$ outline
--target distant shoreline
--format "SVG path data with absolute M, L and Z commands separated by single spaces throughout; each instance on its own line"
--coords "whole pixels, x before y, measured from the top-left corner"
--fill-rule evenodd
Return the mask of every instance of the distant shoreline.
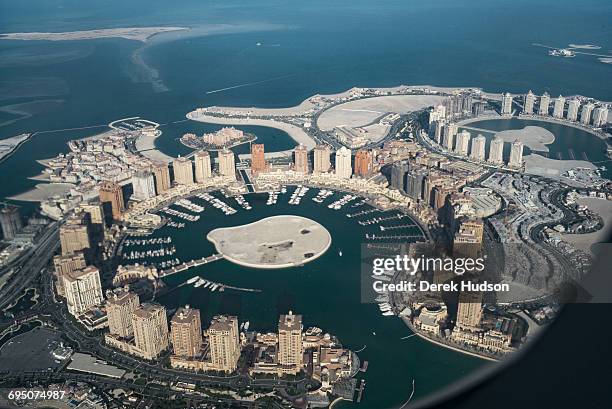
M 105 38 L 121 38 L 138 41 L 145 42 L 150 38 L 157 34 L 190 29 L 186 27 L 134 27 L 132 28 L 116 28 L 89 30 L 65 32 L 28 32 L 6 33 L 0 34 L 0 40 L 42 41 L 64 41 L 85 40 Z

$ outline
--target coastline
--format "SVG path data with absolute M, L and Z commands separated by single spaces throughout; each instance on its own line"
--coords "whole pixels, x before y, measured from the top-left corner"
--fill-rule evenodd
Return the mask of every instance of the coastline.
M 136 138 L 135 143 L 135 147 L 137 152 L 141 155 L 149 159 L 166 163 L 172 162 L 175 158 L 172 157 L 158 150 L 155 144 L 155 140 L 163 133 L 158 129 L 154 134 L 141 134 Z
M 338 397 L 335 399 L 329 404 L 328 409 L 332 409 L 336 404 L 342 401 L 347 401 L 346 399 L 341 397 Z
M 224 111 L 232 115 L 257 116 L 272 116 L 285 117 L 307 115 L 313 110 L 322 108 L 321 102 L 331 99 L 338 99 L 349 98 L 355 93 L 367 90 L 373 90 L 382 93 L 372 97 L 383 96 L 394 96 L 389 94 L 394 92 L 396 96 L 405 95 L 400 92 L 422 91 L 433 96 L 442 93 L 448 93 L 460 89 L 470 89 L 480 91 L 482 95 L 492 99 L 501 99 L 501 95 L 487 93 L 483 92 L 481 88 L 468 86 L 464 87 L 439 87 L 431 85 L 409 85 L 402 84 L 392 87 L 353 87 L 341 92 L 334 94 L 315 94 L 303 100 L 300 104 L 289 107 L 277 108 L 243 107 L 221 106 L 213 106 L 206 108 L 212 112 L 222 114 Z M 341 103 L 350 102 L 346 100 Z
M 407 325 L 410 330 L 420 338 L 437 345 L 445 348 L 449 349 L 465 354 L 480 358 L 481 359 L 490 361 L 495 362 L 500 362 L 500 360 L 485 356 L 453 346 L 437 341 L 421 333 L 412 325 L 406 317 L 401 317 L 402 321 Z

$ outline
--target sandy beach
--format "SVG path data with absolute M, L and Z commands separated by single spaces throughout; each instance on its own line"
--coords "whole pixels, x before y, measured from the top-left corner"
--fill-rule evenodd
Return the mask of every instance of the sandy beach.
M 155 144 L 155 140 L 161 135 L 161 130 L 159 133 L 154 135 L 152 134 L 141 135 L 136 139 L 135 146 L 138 152 L 143 156 L 150 159 L 163 162 L 168 163 L 175 159 L 172 157 L 163 153 L 156 148 Z

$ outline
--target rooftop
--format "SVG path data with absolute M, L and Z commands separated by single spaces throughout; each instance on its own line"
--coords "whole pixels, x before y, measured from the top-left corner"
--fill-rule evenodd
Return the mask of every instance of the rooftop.
M 80 372 L 93 373 L 110 377 L 120 378 L 124 375 L 126 371 L 113 366 L 109 365 L 104 361 L 100 360 L 93 356 L 77 352 L 72 355 L 72 362 L 68 365 L 67 369 L 78 371 Z

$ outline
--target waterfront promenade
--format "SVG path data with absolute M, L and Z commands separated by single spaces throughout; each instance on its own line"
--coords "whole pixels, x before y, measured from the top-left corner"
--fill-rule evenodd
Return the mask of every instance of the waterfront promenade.
M 415 328 L 407 317 L 400 317 L 403 321 L 410 329 L 410 330 L 420 338 L 432 343 L 440 346 L 446 348 L 462 353 L 473 356 L 483 359 L 495 362 L 499 362 L 499 358 L 497 358 L 487 354 L 487 355 L 465 349 L 456 344 L 453 344 L 447 341 L 442 340 L 441 338 L 435 339 L 422 333 L 421 331 Z

